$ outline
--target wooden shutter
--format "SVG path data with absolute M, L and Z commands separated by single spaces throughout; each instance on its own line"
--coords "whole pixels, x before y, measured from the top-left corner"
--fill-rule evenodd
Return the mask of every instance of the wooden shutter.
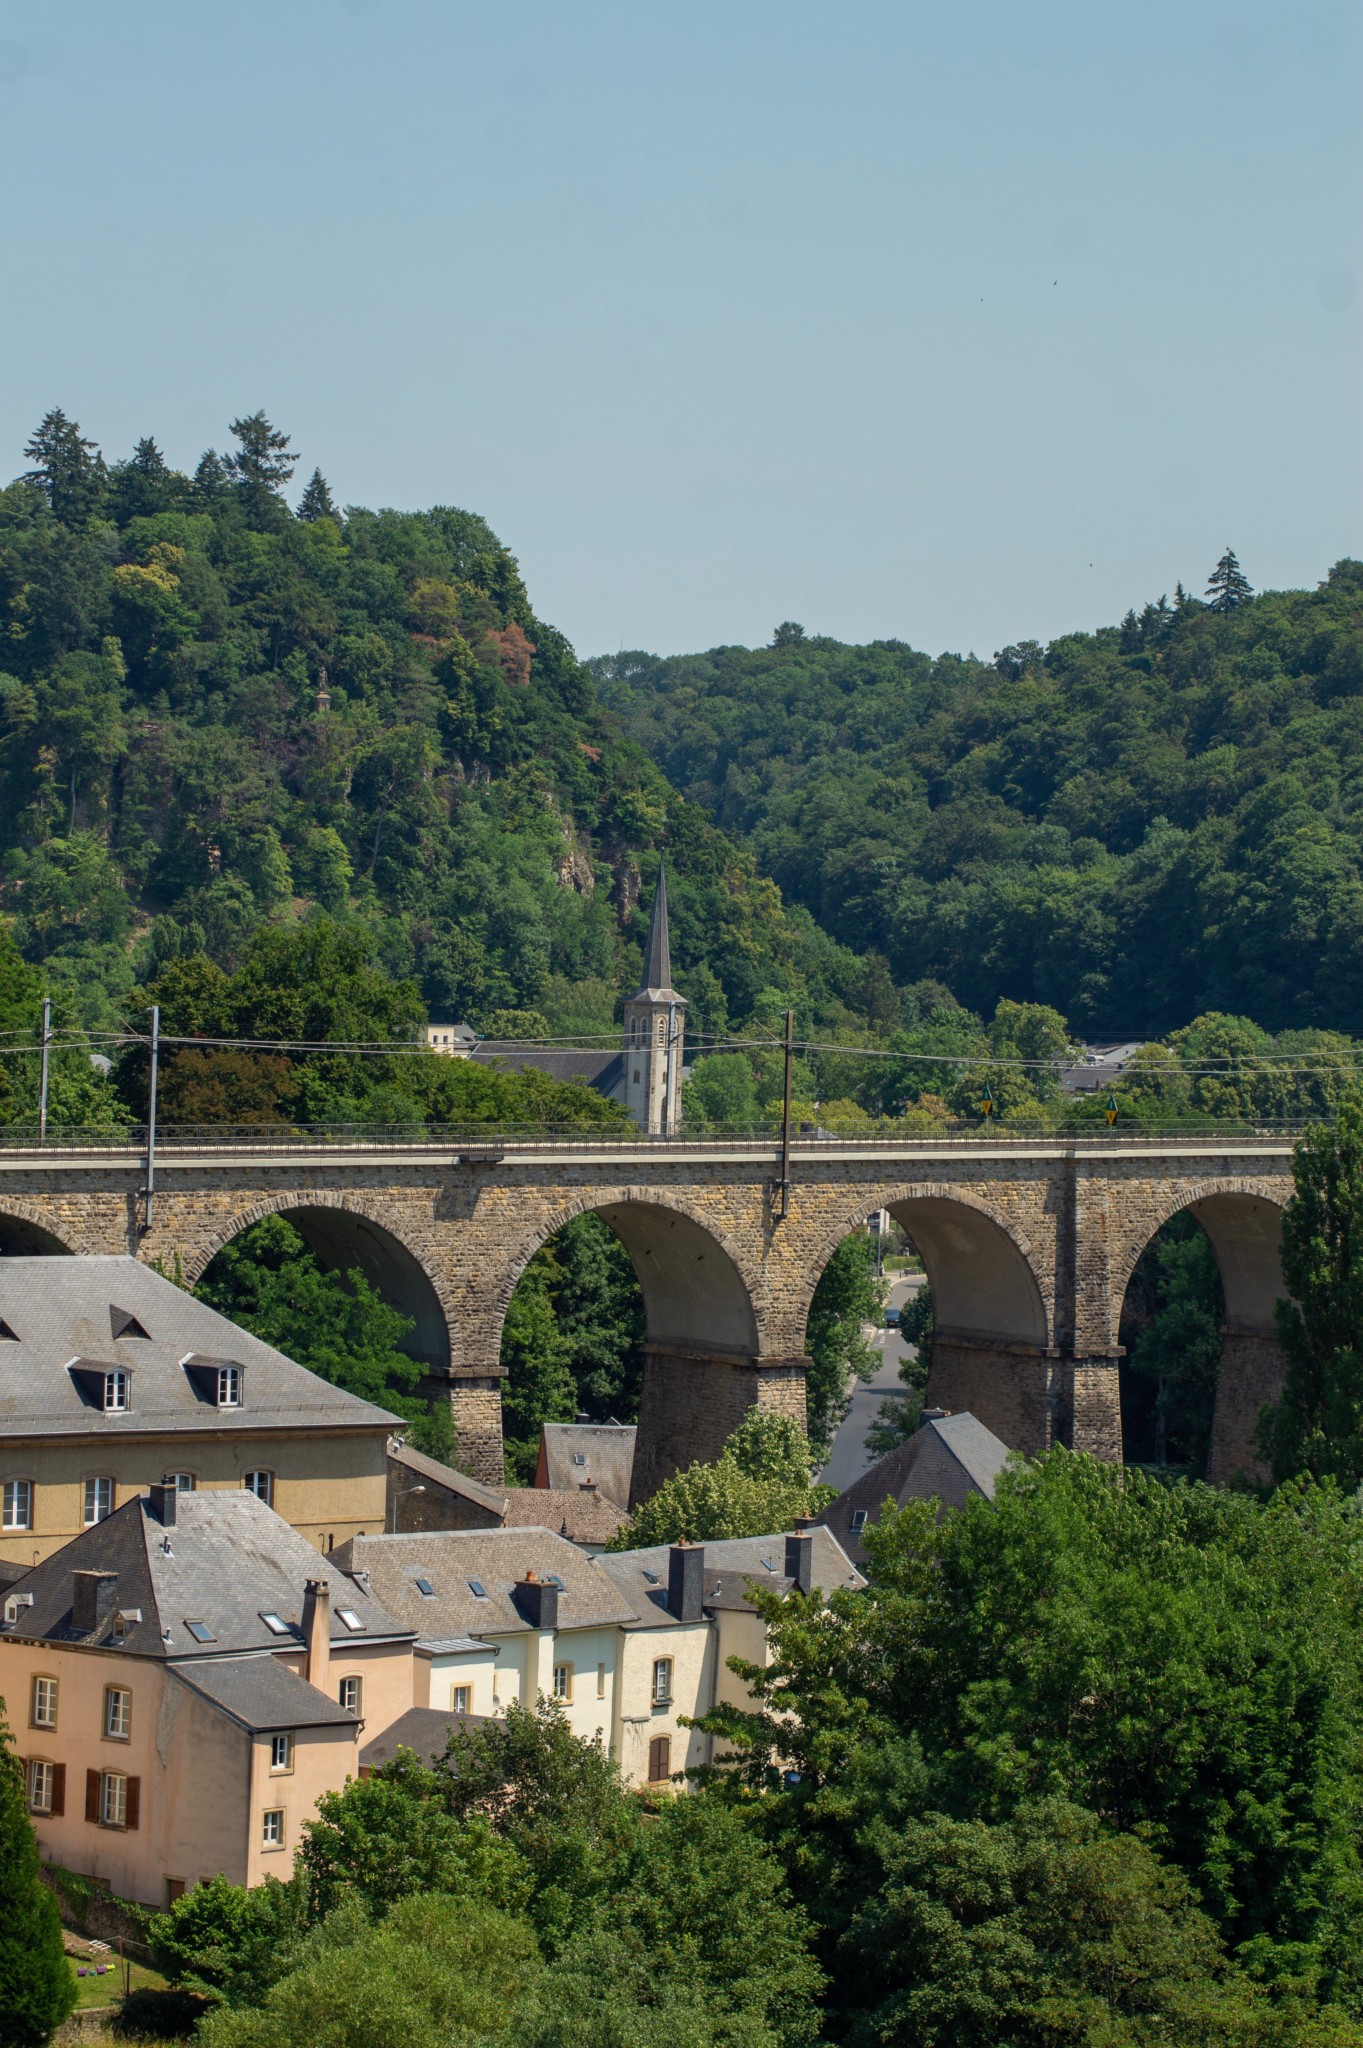
M 86 1791 L 85 1818 L 87 1822 L 99 1823 L 100 1774 L 97 1770 L 87 1769 L 86 1776 Z
M 667 1779 L 670 1774 L 670 1737 L 662 1736 L 649 1741 L 649 1782 L 658 1782 Z
M 66 1767 L 64 1763 L 55 1763 L 52 1768 L 51 1806 L 50 1811 L 52 1817 L 62 1817 L 65 1811 L 65 1793 Z
M 126 1796 L 125 1827 L 129 1830 L 137 1829 L 139 1822 L 140 1794 L 140 1777 L 130 1776 L 126 1780 Z

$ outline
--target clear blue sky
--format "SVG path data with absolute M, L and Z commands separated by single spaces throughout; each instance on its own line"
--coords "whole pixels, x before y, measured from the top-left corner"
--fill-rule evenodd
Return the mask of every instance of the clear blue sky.
M 1314 583 L 1340 554 L 1361 552 L 1360 13 L 1350 0 L 1073 0 L 682 0 L 233 0 L 226 7 L 157 0 L 14 0 L 0 12 L 0 181 L 5 189 L 0 471 L 15 474 L 35 420 L 59 403 L 115 457 L 148 431 L 188 467 L 236 414 L 264 406 L 342 501 L 410 507 L 449 501 L 483 512 L 521 560 L 536 605 L 586 652 L 764 641 L 781 618 L 851 639 L 898 635 L 930 650 L 976 648 L 1102 623 L 1183 580 L 1196 589 L 1228 540 L 1258 586 Z

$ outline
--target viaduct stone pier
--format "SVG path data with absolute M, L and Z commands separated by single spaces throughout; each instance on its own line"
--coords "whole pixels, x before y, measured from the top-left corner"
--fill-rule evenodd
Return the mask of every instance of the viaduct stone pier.
M 1254 1468 L 1254 1421 L 1282 1382 L 1272 1311 L 1281 1290 L 1279 1215 L 1292 1190 L 1288 1135 L 1011 1137 L 988 1132 L 962 1139 L 796 1140 L 783 1216 L 780 1149 L 771 1139 L 710 1141 L 625 1135 L 416 1142 L 168 1138 L 158 1147 L 151 1227 L 146 1227 L 145 1154 L 116 1146 L 0 1151 L 0 1253 L 130 1253 L 194 1284 L 217 1252 L 248 1225 L 270 1214 L 286 1214 L 325 1266 L 360 1271 L 416 1324 L 408 1348 L 426 1364 L 429 1387 L 450 1402 L 466 1469 L 494 1480 L 502 1471 L 500 1334 L 510 1296 L 533 1253 L 570 1218 L 595 1210 L 621 1239 L 639 1276 L 648 1320 L 635 1491 L 642 1496 L 679 1465 L 713 1456 L 750 1407 L 804 1418 L 805 1327 L 812 1295 L 831 1251 L 877 1209 L 888 1208 L 921 1252 L 937 1314 L 929 1402 L 974 1413 L 1012 1447 L 1032 1454 L 1058 1441 L 1111 1460 L 1121 1458 L 1118 1330 L 1127 1283 L 1157 1229 L 1189 1210 L 1211 1239 L 1224 1284 L 1226 1310 L 1210 1476 Z

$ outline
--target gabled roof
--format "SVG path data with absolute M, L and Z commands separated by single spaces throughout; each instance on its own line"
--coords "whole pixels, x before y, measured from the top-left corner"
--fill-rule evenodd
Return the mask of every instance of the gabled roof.
M 528 1630 L 530 1624 L 515 1602 L 512 1589 L 532 1571 L 540 1580 L 561 1579 L 557 1626 L 569 1629 L 627 1620 L 630 1610 L 602 1568 L 602 1559 L 586 1555 L 569 1541 L 543 1527 L 436 1531 L 351 1538 L 331 1555 L 347 1571 L 365 1573 L 375 1598 L 424 1638 L 494 1637 Z M 428 1597 L 416 1586 L 421 1577 L 433 1587 Z M 482 1597 L 472 1590 L 475 1583 L 483 1588 Z
M 831 1530 L 856 1562 L 865 1561 L 864 1545 L 851 1529 L 853 1516 L 862 1511 L 866 1522 L 876 1524 L 887 1497 L 901 1505 L 909 1499 L 940 1498 L 944 1508 L 958 1507 L 974 1494 L 993 1500 L 996 1482 L 1011 1453 L 972 1413 L 933 1416 L 911 1437 L 873 1465 L 820 1514 L 819 1521 Z
M 778 1533 L 767 1536 L 704 1542 L 703 1605 L 708 1609 L 751 1608 L 747 1587 L 750 1580 L 784 1594 L 793 1582 L 784 1572 L 786 1535 Z M 633 1625 L 652 1628 L 679 1625 L 667 1607 L 670 1549 L 664 1545 L 601 1555 L 596 1562 L 607 1572 L 632 1610 Z M 856 1587 L 865 1583 L 832 1533 L 826 1527 L 816 1526 L 809 1531 L 812 1541 L 812 1585 L 828 1592 L 837 1587 Z
M 326 1726 L 359 1726 L 359 1717 L 272 1657 L 251 1656 L 235 1658 L 208 1659 L 174 1667 L 174 1677 L 251 1732 Z
M 637 1432 L 636 1426 L 608 1423 L 544 1423 L 541 1433 L 535 1488 L 565 1490 L 594 1481 L 599 1492 L 621 1508 L 629 1505 Z
M 163 1434 L 180 1430 L 229 1434 L 313 1427 L 381 1429 L 397 1421 L 386 1411 L 330 1384 L 129 1256 L 0 1258 L 0 1320 L 14 1335 L 0 1338 L 0 1437 Z M 90 1404 L 90 1379 L 118 1367 L 131 1376 L 131 1406 L 109 1414 Z M 219 1409 L 213 1393 L 219 1363 L 242 1367 L 241 1406 Z M 114 1327 L 129 1329 L 128 1318 L 147 1335 L 113 1335 Z
M 295 1650 L 302 1646 L 301 1619 L 306 1581 L 325 1578 L 331 1586 L 331 1640 L 334 1648 L 379 1640 L 409 1640 L 413 1632 L 385 1610 L 367 1588 L 354 1584 L 330 1557 L 320 1553 L 258 1498 L 245 1490 L 178 1493 L 173 1526 L 164 1525 L 141 1495 L 37 1565 L 7 1590 L 7 1599 L 32 1597 L 0 1635 L 70 1643 L 195 1666 L 237 1655 Z M 72 1624 L 73 1574 L 76 1570 L 117 1574 L 110 1611 L 96 1630 L 81 1633 Z M 343 1607 L 355 1613 L 363 1626 L 353 1632 L 339 1616 Z M 189 1631 L 188 1622 L 201 1623 L 210 1639 L 200 1643 Z M 286 1632 L 275 1631 L 263 1617 L 277 1614 Z M 117 1616 L 129 1618 L 120 1636 Z
M 428 1766 L 434 1765 L 444 1754 L 450 1734 L 455 1728 L 478 1727 L 487 1717 L 455 1713 L 427 1707 L 410 1709 L 362 1748 L 359 1761 L 362 1770 L 379 1768 L 393 1760 L 400 1747 L 414 1752 L 420 1762 Z
M 504 1499 L 504 1524 L 508 1527 L 548 1527 L 576 1545 L 603 1545 L 610 1541 L 627 1519 L 626 1512 L 594 1487 L 580 1486 L 560 1489 L 532 1488 L 509 1488 Z
M 481 1040 L 471 1055 L 475 1063 L 497 1062 L 514 1072 L 533 1069 L 561 1082 L 579 1081 L 605 1097 L 624 1085 L 625 1063 L 622 1050 L 529 1048 L 517 1041 Z

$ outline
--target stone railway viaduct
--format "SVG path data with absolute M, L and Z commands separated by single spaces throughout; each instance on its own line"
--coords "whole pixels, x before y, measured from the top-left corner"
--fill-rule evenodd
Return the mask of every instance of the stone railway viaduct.
M 1289 1136 L 1010 1138 L 990 1132 L 969 1138 L 905 1141 L 796 1140 L 786 1214 L 781 1216 L 779 1150 L 771 1140 L 707 1142 L 620 1135 L 421 1142 L 270 1140 L 167 1141 L 158 1150 L 152 1227 L 145 1227 L 146 1156 L 130 1147 L 0 1152 L 0 1253 L 131 1253 L 195 1282 L 221 1247 L 262 1216 L 286 1213 L 325 1265 L 356 1269 L 416 1321 L 409 1347 L 426 1364 L 431 1389 L 450 1400 L 465 1465 L 482 1477 L 501 1478 L 500 1331 L 518 1277 L 539 1246 L 569 1218 L 594 1209 L 622 1239 L 638 1274 L 648 1313 L 636 1493 L 696 1457 L 712 1457 L 750 1406 L 804 1418 L 805 1324 L 813 1291 L 831 1251 L 874 1210 L 887 1207 L 918 1246 L 931 1281 L 937 1319 L 929 1400 L 952 1411 L 969 1408 L 1010 1445 L 1029 1454 L 1057 1442 L 1119 1460 L 1118 1331 L 1126 1285 L 1151 1236 L 1173 1215 L 1189 1209 L 1208 1234 L 1220 1266 L 1227 1308 L 1211 1460 L 1214 1479 L 1254 1465 L 1253 1423 L 1282 1380 L 1272 1310 L 1282 1287 L 1278 1248 L 1281 1207 L 1291 1193 Z

